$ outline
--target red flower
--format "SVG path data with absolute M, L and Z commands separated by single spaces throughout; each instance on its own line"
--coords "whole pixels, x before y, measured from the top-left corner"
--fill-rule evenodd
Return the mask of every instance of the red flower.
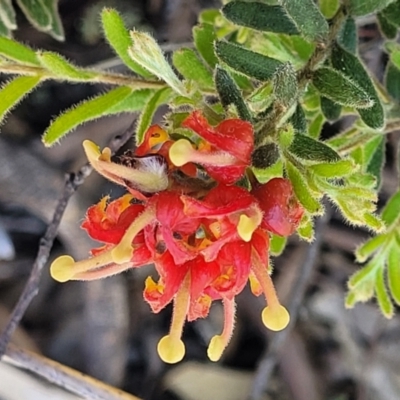
M 253 128 L 249 122 L 238 119 L 230 119 L 222 122 L 214 128 L 210 126 L 207 120 L 203 117 L 199 111 L 194 111 L 182 124 L 183 127 L 189 128 L 204 140 L 195 149 L 191 143 L 185 139 L 180 139 L 171 146 L 169 154 L 171 161 L 178 166 L 182 166 L 189 162 L 193 162 L 202 165 L 209 175 L 216 180 L 222 183 L 229 184 L 233 183 L 243 176 L 245 170 L 250 164 L 251 154 L 254 148 L 254 139 Z
M 51 274 L 58 281 L 95 279 L 105 277 L 127 269 L 153 263 L 159 276 L 156 281 L 150 277 L 145 281 L 144 297 L 154 312 L 158 312 L 170 303 L 174 304 L 171 331 L 158 343 L 158 351 L 163 360 L 170 363 L 180 361 L 184 355 L 185 348 L 181 338 L 184 322 L 207 316 L 213 300 L 222 300 L 225 319 L 222 333 L 212 338 L 207 352 L 211 360 L 218 361 L 233 332 L 235 313 L 235 298 L 249 281 L 253 292 L 257 295 L 263 293 L 267 303 L 262 315 L 263 323 L 272 330 L 282 330 L 289 322 L 288 312 L 279 302 L 269 274 L 269 233 L 287 236 L 295 231 L 304 212 L 295 198 L 290 182 L 282 178 L 276 178 L 263 185 L 256 184 L 251 192 L 233 184 L 246 173 L 253 148 L 253 129 L 249 122 L 229 118 L 213 128 L 198 110 L 184 120 L 182 127 L 194 131 L 190 141 L 185 139 L 173 140 L 173 136 L 156 124 L 147 131 L 143 142 L 132 155 L 125 155 L 119 164 L 111 161 L 111 151 L 106 148 L 101 152 L 93 142 L 85 141 L 84 147 L 89 160 L 97 171 L 115 183 L 125 186 L 129 194 L 110 202 L 107 196 L 88 210 L 82 226 L 92 238 L 103 243 L 102 247 L 91 250 L 92 258 L 76 262 L 69 256 L 58 257 L 51 266 Z M 216 182 L 204 179 L 203 167 Z

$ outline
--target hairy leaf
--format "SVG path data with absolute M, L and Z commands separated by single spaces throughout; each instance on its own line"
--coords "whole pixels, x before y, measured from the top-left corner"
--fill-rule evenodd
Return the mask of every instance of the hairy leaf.
M 340 5 L 339 0 L 319 0 L 319 5 L 321 12 L 326 19 L 329 19 L 333 17 L 336 13 Z
M 298 169 L 291 163 L 287 161 L 286 166 L 286 170 L 289 178 L 293 186 L 293 189 L 299 201 L 302 205 L 309 213 L 314 214 L 320 214 L 322 211 L 322 207 L 320 203 L 316 200 L 312 194 L 304 178 Z
M 110 109 L 126 98 L 132 93 L 132 89 L 127 87 L 119 87 L 106 93 L 84 101 L 73 107 L 67 110 L 55 119 L 52 122 L 45 132 L 42 139 L 46 147 L 51 146 L 79 125 L 84 123 L 110 114 Z
M 102 25 L 106 39 L 117 54 L 127 67 L 137 74 L 146 77 L 150 77 L 153 75 L 132 59 L 128 54 L 128 50 L 132 43 L 129 33 L 126 28 L 123 20 L 117 11 L 109 8 L 104 8 L 101 14 Z
M 302 134 L 306 133 L 307 129 L 307 122 L 306 118 L 305 113 L 300 103 L 298 103 L 295 110 L 293 114 L 290 118 L 289 121 L 292 125 L 294 129 L 296 134 Z
M 379 129 L 383 127 L 385 122 L 384 110 L 374 86 L 369 76 L 357 56 L 348 52 L 338 45 L 334 45 L 332 49 L 331 60 L 333 67 L 345 75 L 359 85 L 369 96 L 373 102 L 373 107 L 357 110 L 365 124 L 374 129 Z
M 385 163 L 385 150 L 386 138 L 387 137 L 383 136 L 377 140 L 379 141 L 376 146 L 372 156 L 367 166 L 366 172 L 370 173 L 376 177 L 376 189 L 379 190 L 381 183 L 382 173 L 383 167 Z
M 165 58 L 163 52 L 154 39 L 147 33 L 135 31 L 131 31 L 130 33 L 133 44 L 128 51 L 129 56 L 136 62 L 153 74 L 163 80 L 175 91 L 179 94 L 184 95 L 187 93 L 183 84 L 178 78 Z
M 400 71 L 392 62 L 388 62 L 385 73 L 385 78 L 384 80 L 386 89 L 391 97 L 398 102 L 400 102 Z
M 351 174 L 353 171 L 355 166 L 353 160 L 347 159 L 349 160 L 340 160 L 336 162 L 332 163 L 321 163 L 310 166 L 309 167 L 314 173 L 322 177 L 329 178 L 333 178 L 342 177 Z
M 400 26 L 400 0 L 383 0 L 382 3 L 386 3 L 386 4 L 390 3 L 387 7 L 382 10 L 382 14 L 386 17 L 389 22 L 398 27 Z
M 287 240 L 287 238 L 282 236 L 275 235 L 271 235 L 270 246 L 270 251 L 271 255 L 276 257 L 282 254 L 286 246 Z
M 38 59 L 36 54 L 33 50 L 26 46 L 12 39 L 4 37 L 0 37 L 0 55 L 5 58 L 15 61 L 19 63 L 37 66 L 41 65 Z
M 342 110 L 342 106 L 323 96 L 321 96 L 321 110 L 323 114 L 328 121 L 336 121 L 340 116 Z
M 4 23 L 5 27 L 11 30 L 15 29 L 17 28 L 15 11 L 11 3 L 11 0 L 0 0 L 0 20 Z
M 383 265 L 377 272 L 375 287 L 375 291 L 379 306 L 381 311 L 386 318 L 392 318 L 394 313 L 394 308 L 388 293 L 385 282 L 384 277 L 384 270 Z
M 120 102 L 113 106 L 108 110 L 109 114 L 117 114 L 125 112 L 132 112 L 141 111 L 145 106 L 151 96 L 154 92 L 154 90 L 146 89 L 139 89 L 141 90 L 136 90 L 129 95 Z
M 213 68 L 218 62 L 218 59 L 214 52 L 213 44 L 217 38 L 214 30 L 214 26 L 207 23 L 203 23 L 198 25 L 193 28 L 193 37 L 196 48 L 199 53 L 207 64 Z
M 51 16 L 49 12 L 45 6 L 42 0 L 16 0 L 19 6 L 22 10 L 27 18 L 37 29 L 47 31 L 51 28 L 51 22 L 52 24 Z
M 377 12 L 377 17 L 378 23 L 380 30 L 387 39 L 395 39 L 397 35 L 397 26 L 390 21 L 383 13 L 379 12 L 378 14 Z
M 154 93 L 148 100 L 144 107 L 139 119 L 136 129 L 136 144 L 139 145 L 143 142 L 145 133 L 148 129 L 152 122 L 155 113 L 160 105 L 164 103 L 168 100 L 171 95 L 171 88 L 162 88 Z
M 380 234 L 370 239 L 356 249 L 355 254 L 356 258 L 358 262 L 363 262 L 365 261 L 384 244 L 387 239 L 387 235 L 383 234 Z
M 336 70 L 329 67 L 322 67 L 317 70 L 314 73 L 312 81 L 314 85 L 321 94 L 334 102 L 344 106 L 349 106 L 357 108 L 370 108 L 373 103 L 368 93 L 357 84 Z
M 389 252 L 387 260 L 387 268 L 388 284 L 392 297 L 398 306 L 400 304 L 400 266 L 399 253 L 400 249 L 396 246 L 392 246 Z
M 400 191 L 397 191 L 387 202 L 381 214 L 381 217 L 387 226 L 389 226 L 399 219 L 400 215 Z
M 249 27 L 261 31 L 281 33 L 291 35 L 295 35 L 300 33 L 293 21 L 281 6 L 275 5 L 270 5 L 259 2 L 231 1 L 222 8 L 222 13 L 230 20 L 238 25 Z
M 1 100 L 0 105 L 0 125 L 4 120 L 6 114 L 13 108 L 31 91 L 40 83 L 40 77 L 36 76 L 21 76 L 13 79 L 7 82 L 1 87 L 0 92 L 0 96 Z
M 259 80 L 264 81 L 271 79 L 277 68 L 283 64 L 280 61 L 246 49 L 240 46 L 224 41 L 218 41 L 215 46 L 216 52 L 219 58 L 229 66 L 235 70 L 240 72 L 248 76 L 253 77 Z
M 381 10 L 395 0 L 348 0 L 350 14 L 356 16 L 360 16 L 375 12 Z
M 342 25 L 337 38 L 339 45 L 352 54 L 356 54 L 358 41 L 357 30 L 355 19 L 349 16 L 345 20 Z
M 51 52 L 38 52 L 37 56 L 43 67 L 44 67 L 58 77 L 66 80 L 66 79 L 74 81 L 84 81 L 92 79 L 97 73 L 85 71 L 80 69 L 69 62 L 67 60 L 57 53 Z
M 198 84 L 200 88 L 207 89 L 213 89 L 213 79 L 212 75 L 210 71 L 202 62 L 198 57 L 194 50 L 187 48 L 183 48 L 173 53 L 173 63 L 178 71 L 185 79 L 189 79 L 194 81 Z
M 327 145 L 310 137 L 303 135 L 295 135 L 294 139 L 288 150 L 298 157 L 302 159 L 315 161 L 330 162 L 334 162 L 340 160 L 339 154 Z
M 298 86 L 297 82 L 296 73 L 293 67 L 290 63 L 285 63 L 277 68 L 273 76 L 273 83 L 274 93 L 277 101 L 278 101 L 284 106 L 288 108 L 297 101 L 298 95 Z
M 227 71 L 226 71 L 219 66 L 217 66 L 215 77 L 215 85 L 221 100 L 221 104 L 225 107 L 229 106 L 231 104 L 235 105 L 241 119 L 251 121 L 251 115 L 244 101 L 239 89 L 234 81 Z
M 65 36 L 63 26 L 58 11 L 58 0 L 42 0 L 43 4 L 50 15 L 51 19 L 51 23 L 50 28 L 47 32 L 55 39 L 61 41 L 65 41 Z
M 323 40 L 328 36 L 329 30 L 328 24 L 313 0 L 282 0 L 281 3 L 296 25 L 302 36 L 311 41 L 319 41 Z

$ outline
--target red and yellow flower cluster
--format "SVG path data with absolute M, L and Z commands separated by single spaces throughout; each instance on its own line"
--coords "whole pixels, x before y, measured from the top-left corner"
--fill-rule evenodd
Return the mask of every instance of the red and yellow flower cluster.
M 96 205 L 90 207 L 82 226 L 92 238 L 105 244 L 92 251 L 92 257 L 76 263 L 71 256 L 61 256 L 51 264 L 51 275 L 58 281 L 99 279 L 129 269 L 153 263 L 159 276 L 156 282 L 149 276 L 145 282 L 144 297 L 154 312 L 158 312 L 173 301 L 173 314 L 170 332 L 158 343 L 158 352 L 165 362 L 174 363 L 183 359 L 185 348 L 181 338 L 185 320 L 192 321 L 208 315 L 212 300 L 222 300 L 225 318 L 222 333 L 212 338 L 208 350 L 209 359 L 218 360 L 229 341 L 234 327 L 235 307 L 235 296 L 241 292 L 248 281 L 254 294 L 264 294 L 267 304 L 262 314 L 263 323 L 272 330 L 282 330 L 289 322 L 289 313 L 279 302 L 270 277 L 269 258 L 269 234 L 289 236 L 296 230 L 304 211 L 295 198 L 290 182 L 283 178 L 275 178 L 263 185 L 253 180 L 251 190 L 235 185 L 238 180 L 246 176 L 254 146 L 253 128 L 250 123 L 237 119 L 227 119 L 213 128 L 199 111 L 193 111 L 181 124 L 188 136 L 169 134 L 157 124 L 147 131 L 144 141 L 132 154 L 123 156 L 120 163 L 112 162 L 109 148 L 102 151 L 92 142 L 84 141 L 85 152 L 94 169 L 110 180 L 126 187 L 128 194 L 110 202 L 106 196 Z

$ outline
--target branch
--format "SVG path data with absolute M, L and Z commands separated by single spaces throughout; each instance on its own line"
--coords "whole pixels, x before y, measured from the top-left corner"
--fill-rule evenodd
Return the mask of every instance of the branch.
M 66 389 L 86 399 L 95 400 L 140 400 L 139 398 L 115 388 L 82 373 L 51 360 L 47 358 L 29 351 L 20 348 L 14 345 L 10 344 L 7 349 L 4 359 L 5 362 L 30 371 L 46 379 L 46 380 Z
M 290 323 L 288 327 L 275 335 L 271 341 L 266 352 L 263 356 L 258 366 L 248 400 L 258 400 L 262 398 L 263 394 L 268 387 L 271 375 L 275 367 L 279 353 L 296 322 L 306 289 L 313 271 L 314 266 L 320 250 L 323 240 L 323 231 L 329 219 L 329 210 L 326 210 L 324 216 L 317 220 L 315 230 L 315 240 L 308 248 L 304 262 L 298 272 L 298 276 L 292 287 L 290 300 L 288 303 L 288 310 L 290 314 Z
M 0 336 L 0 359 L 4 355 L 12 335 L 19 324 L 32 300 L 37 295 L 41 276 L 43 268 L 48 260 L 53 243 L 57 235 L 58 228 L 70 198 L 90 174 L 92 170 L 90 165 L 86 164 L 76 173 L 71 173 L 66 176 L 66 181 L 64 189 L 55 209 L 52 220 L 48 226 L 44 236 L 41 239 L 37 255 L 27 282 L 19 299 L 12 312 L 9 320 L 4 330 Z M 113 154 L 126 143 L 132 135 L 135 120 L 123 134 L 112 139 L 109 145 Z

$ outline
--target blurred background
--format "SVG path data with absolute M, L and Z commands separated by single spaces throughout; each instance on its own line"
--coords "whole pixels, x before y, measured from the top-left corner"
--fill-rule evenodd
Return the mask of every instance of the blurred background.
M 168 331 L 171 312 L 169 307 L 155 316 L 142 298 L 145 277 L 152 272 L 151 266 L 100 281 L 88 283 L 72 282 L 58 284 L 51 279 L 46 267 L 41 281 L 39 295 L 34 299 L 13 339 L 14 343 L 93 376 L 100 380 L 147 400 L 246 400 L 262 381 L 266 388 L 263 399 L 288 400 L 400 400 L 400 315 L 388 321 L 381 316 L 375 303 L 359 304 L 352 310 L 345 310 L 343 303 L 347 278 L 358 269 L 351 252 L 368 237 L 368 232 L 344 225 L 338 214 L 327 206 L 329 217 L 316 231 L 319 241 L 312 248 L 295 237 L 291 238 L 284 254 L 274 261 L 274 279 L 280 297 L 284 305 L 296 290 L 304 263 L 311 263 L 313 268 L 300 304 L 298 321 L 275 353 L 269 351 L 276 335 L 266 331 L 259 317 L 263 304 L 246 289 L 239 299 L 235 334 L 221 362 L 214 364 L 207 359 L 206 350 L 211 337 L 221 331 L 223 314 L 219 304 L 213 305 L 209 318 L 186 325 L 184 335 L 187 351 L 184 361 L 174 366 L 164 365 L 156 354 L 156 343 Z M 51 149 L 45 149 L 39 138 L 52 118 L 68 107 L 103 90 L 100 85 L 68 85 L 46 81 L 39 89 L 33 93 L 9 116 L 0 136 L 0 328 L 4 327 L 29 275 L 39 244 L 63 188 L 65 173 L 78 170 L 86 161 L 80 143 L 88 137 L 103 146 L 113 137 L 125 131 L 135 116 L 125 114 L 107 118 L 85 125 Z M 191 30 L 201 9 L 218 6 L 219 2 L 210 0 L 60 0 L 59 7 L 67 39 L 63 44 L 36 30 L 19 13 L 15 38 L 33 47 L 59 52 L 78 65 L 125 72 L 102 37 L 99 13 L 104 6 L 115 8 L 123 14 L 128 27 L 150 31 L 166 49 L 178 47 L 191 40 Z M 122 190 L 93 173 L 70 201 L 49 261 L 66 252 L 77 259 L 85 258 L 93 244 L 79 227 L 88 206 L 109 193 L 114 198 L 122 194 Z M 0 362 L 0 400 L 72 399 L 77 398 Z M 365 18 L 358 23 L 362 57 L 376 76 L 381 80 L 386 60 L 380 48 L 381 40 L 373 18 Z M 397 184 L 396 159 L 397 137 L 393 135 L 389 138 L 381 199 L 386 200 L 394 191 Z M 343 122 L 324 127 L 323 137 L 330 137 L 343 128 Z M 259 366 L 269 362 L 277 365 L 266 374 Z M 16 384 L 21 388 L 25 385 L 28 391 L 17 391 Z M 134 145 L 132 140 L 121 152 Z M 0 75 L 0 82 L 9 78 Z

